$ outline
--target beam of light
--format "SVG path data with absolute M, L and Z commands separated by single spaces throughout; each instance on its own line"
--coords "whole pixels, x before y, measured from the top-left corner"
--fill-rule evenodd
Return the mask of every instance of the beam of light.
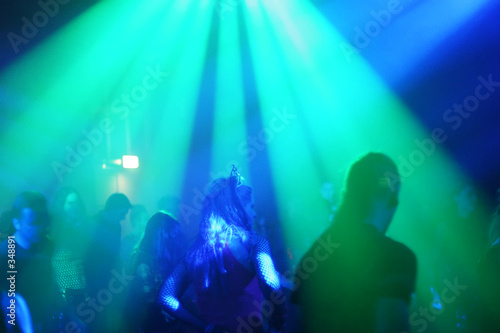
M 210 172 L 212 156 L 212 146 L 214 127 L 215 101 L 217 76 L 218 76 L 217 67 L 219 32 L 220 28 L 216 16 L 216 12 L 212 10 L 207 14 L 211 19 L 208 29 L 208 38 L 205 49 L 203 50 L 204 56 L 202 63 L 202 69 L 196 97 L 195 114 L 193 120 L 192 134 L 189 140 L 187 163 L 184 171 L 182 196 L 181 223 L 195 225 L 199 219 L 199 215 L 202 208 L 203 189 L 199 189 L 204 185 L 208 185 L 208 176 Z M 190 229 L 192 237 L 197 232 L 195 228 Z
M 314 51 L 308 52 L 307 48 L 320 42 L 317 34 L 324 35 L 320 28 L 312 31 L 313 20 L 307 22 L 298 14 L 296 18 L 282 17 L 281 8 L 274 7 L 268 8 L 248 9 L 247 15 L 252 53 L 255 62 L 259 92 L 262 105 L 264 122 L 271 130 L 267 136 L 263 133 L 262 146 L 268 145 L 271 153 L 275 185 L 282 199 L 280 207 L 281 215 L 284 219 L 305 213 L 306 207 L 317 208 L 319 197 L 312 196 L 304 197 L 303 193 L 318 193 L 322 179 L 315 171 L 314 160 L 310 153 L 310 148 L 305 139 L 306 135 L 318 136 L 317 129 L 324 129 L 330 136 L 327 141 L 331 143 L 338 142 L 352 132 L 349 118 L 346 113 L 342 126 L 336 126 L 335 130 L 328 129 L 333 123 L 332 100 L 338 104 L 343 97 L 327 92 L 328 88 L 335 92 L 333 85 L 342 86 L 338 81 L 318 75 L 320 64 L 315 64 L 312 58 Z M 302 243 L 304 238 L 313 239 L 316 234 L 308 235 L 315 227 L 319 229 L 326 227 L 316 220 L 316 226 L 309 229 L 301 225 L 285 230 L 289 243 L 300 247 L 299 254 L 309 245 Z M 311 120 L 321 125 L 312 129 L 312 134 L 304 133 L 302 124 Z M 340 66 L 338 72 L 331 78 L 340 77 L 344 72 Z M 287 3 L 287 10 L 291 10 L 297 3 Z M 297 170 L 302 170 L 301 177 L 297 177 Z M 300 31 L 299 27 L 308 27 L 306 31 Z M 299 18 L 296 26 L 290 23 Z M 324 70 L 328 71 L 330 66 L 326 65 Z M 330 60 L 335 61 L 335 53 Z M 269 26 L 271 21 L 276 25 Z M 272 17 L 266 19 L 266 14 Z
M 177 193 L 182 185 L 177 175 L 182 173 L 189 141 L 193 110 L 203 61 L 211 7 L 208 1 L 189 3 L 167 3 L 155 1 L 147 4 L 128 2 L 105 1 L 88 10 L 35 49 L 17 61 L 0 75 L 2 95 L 19 97 L 15 99 L 3 99 L 2 108 L 11 109 L 17 125 L 9 127 L 4 134 L 5 141 L 14 142 L 7 147 L 16 162 L 26 165 L 25 175 L 33 174 L 32 170 L 39 168 L 47 175 L 55 175 L 50 168 L 51 162 L 56 161 L 64 164 L 68 149 L 76 149 L 78 144 L 87 138 L 82 132 L 94 133 L 97 143 L 89 157 L 83 157 L 84 161 L 102 153 L 103 146 L 107 145 L 108 152 L 106 157 L 115 156 L 124 150 L 130 151 L 131 142 L 144 130 L 144 119 L 153 124 L 152 132 L 159 133 L 151 148 L 159 157 L 150 164 L 156 165 L 155 174 L 168 168 L 169 172 L 164 174 L 172 186 L 168 190 Z M 23 162 L 35 146 L 52 148 L 46 159 L 38 159 L 38 165 Z M 109 135 L 95 132 L 100 130 L 99 122 L 107 118 L 114 132 Z M 130 96 L 140 88 L 148 94 L 144 100 L 130 100 Z M 43 177 L 48 183 L 54 177 Z M 158 77 L 159 72 L 171 75 Z M 160 117 L 156 123 L 152 117 Z M 149 89 L 142 89 L 147 84 Z
M 219 50 L 217 62 L 218 72 L 217 76 L 216 109 L 214 123 L 214 129 L 212 163 L 213 177 L 227 177 L 233 164 L 237 165 L 240 172 L 248 178 L 248 166 L 246 156 L 241 154 L 241 147 L 247 140 L 246 136 L 244 102 L 241 69 L 240 43 L 237 24 L 238 12 L 236 7 L 244 4 L 236 3 L 227 3 L 225 7 L 216 7 L 220 27 Z
M 401 82 L 412 72 L 419 76 L 419 65 L 424 61 L 435 62 L 447 55 L 441 48 L 445 40 L 461 29 L 466 33 L 468 21 L 487 4 L 488 0 L 470 1 L 455 1 L 449 0 L 437 2 L 404 0 L 399 3 L 403 11 L 392 18 L 390 22 L 384 29 L 385 38 L 388 42 L 387 46 L 392 49 L 390 55 L 392 66 L 399 69 L 391 73 L 393 77 L 390 81 Z M 425 23 L 421 20 L 425 17 Z M 408 38 L 409 34 L 413 37 Z M 370 17 L 368 21 L 374 18 Z
M 339 46 L 344 41 L 315 9 L 303 1 L 287 1 L 285 6 L 281 1 L 263 2 L 260 8 L 247 8 L 246 14 L 262 104 L 268 120 L 271 116 L 272 105 L 279 99 L 291 101 L 287 106 L 290 110 L 297 110 L 296 118 L 269 143 L 275 186 L 278 192 L 279 209 L 288 243 L 300 257 L 327 224 L 325 215 L 326 201 L 322 205 L 319 190 L 322 181 L 314 165 L 319 160 L 311 155 L 311 144 L 317 146 L 319 158 L 328 168 L 328 174 L 333 180 L 343 175 L 346 168 L 356 157 L 369 150 L 385 152 L 395 160 L 404 176 L 399 209 L 389 231 L 390 236 L 403 241 L 416 251 L 419 258 L 431 258 L 436 227 L 445 217 L 437 211 L 432 212 L 432 220 L 423 218 L 422 208 L 446 196 L 452 196 L 450 188 L 456 183 L 465 181 L 464 177 L 431 134 L 419 125 L 409 111 L 389 89 L 380 77 L 362 60 L 347 64 Z M 434 269 L 428 260 L 422 260 L 420 279 L 424 280 Z M 458 253 L 463 253 L 465 249 L 457 249 Z
M 138 113 L 138 117 L 148 116 L 147 121 L 150 125 L 146 132 L 150 135 L 148 139 L 148 150 L 155 154 L 150 159 L 151 166 L 148 173 L 145 177 L 147 181 L 154 182 L 160 174 L 163 182 L 169 185 L 168 188 L 155 189 L 158 197 L 168 194 L 179 197 L 183 187 L 183 175 L 185 171 L 193 128 L 198 95 L 207 47 L 211 17 L 212 4 L 208 1 L 200 2 L 174 2 L 173 8 L 167 12 L 158 26 L 158 30 L 154 33 L 145 46 L 143 54 L 144 59 L 143 63 L 154 63 L 158 61 L 163 70 L 169 73 L 164 83 L 152 92 L 152 98 L 150 102 L 142 106 L 142 110 Z M 137 123 L 132 116 L 129 123 Z M 146 192 L 152 189 L 145 188 L 141 190 Z
M 81 143 L 84 138 L 82 131 L 91 130 L 97 117 L 97 123 L 103 118 L 102 111 L 107 105 L 110 93 L 110 81 L 120 80 L 120 70 L 129 62 L 137 44 L 133 33 L 141 33 L 139 27 L 154 9 L 139 10 L 136 4 L 123 3 L 119 4 L 114 1 L 104 1 L 91 8 L 31 51 L 9 66 L 0 76 L 0 84 L 8 95 L 18 95 L 24 99 L 21 103 L 1 106 L 13 110 L 20 106 L 24 108 L 16 110 L 16 121 L 21 129 L 12 127 L 5 132 L 4 140 L 17 143 L 9 146 L 14 150 L 14 161 L 28 166 L 22 173 L 33 174 L 32 170 L 37 169 L 47 175 L 53 175 L 50 164 L 54 161 L 64 162 L 64 157 L 77 148 L 74 144 Z M 36 146 L 51 148 L 51 154 L 46 154 L 35 163 L 23 163 L 29 150 L 37 150 Z M 54 177 L 40 177 L 37 182 L 43 188 L 43 182 L 48 183 L 53 181 Z M 130 48 L 120 49 L 121 44 L 127 40 Z M 79 166 L 83 158 L 79 157 L 74 164 Z
M 264 135 L 270 135 L 262 110 L 262 106 L 257 82 L 255 62 L 251 53 L 251 49 L 249 45 L 249 31 L 243 16 L 243 6 L 238 6 L 238 34 L 240 39 L 241 61 L 242 65 L 241 70 L 244 98 L 245 120 L 248 138 L 246 142 L 239 146 L 239 151 L 247 157 L 249 165 L 249 174 L 253 185 L 263 194 L 255 196 L 256 206 L 263 210 L 264 214 L 259 219 L 259 224 L 262 232 L 266 233 L 273 232 L 275 243 L 284 245 L 281 224 L 279 221 L 279 215 L 276 203 L 276 192 L 274 186 L 269 151 L 266 146 L 270 139 Z M 277 265 L 283 267 L 285 264 L 284 260 L 277 259 Z M 278 257 L 284 257 L 284 252 L 279 251 Z
M 75 111 L 84 111 L 91 114 L 98 110 L 88 110 L 86 103 L 98 99 L 105 100 L 110 92 L 110 82 L 123 82 L 123 72 L 129 70 L 128 66 L 151 27 L 145 23 L 155 9 L 154 7 L 139 6 L 135 3 L 104 1 L 91 8 L 64 28 L 17 62 L 2 74 L 2 79 L 8 81 L 12 88 L 20 88 L 33 100 L 61 112 L 68 110 Z

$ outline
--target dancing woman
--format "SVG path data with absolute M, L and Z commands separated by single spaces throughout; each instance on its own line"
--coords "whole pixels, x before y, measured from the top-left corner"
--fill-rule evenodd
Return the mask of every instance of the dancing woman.
M 201 332 L 237 332 L 241 331 L 264 332 L 271 329 L 279 331 L 283 324 L 283 297 L 278 276 L 274 266 L 268 241 L 264 238 L 252 233 L 251 228 L 255 214 L 253 207 L 252 188 L 242 184 L 242 180 L 234 167 L 230 177 L 217 179 L 212 183 L 205 198 L 200 225 L 200 236 L 185 258 L 164 282 L 160 290 L 158 301 L 165 310 L 180 320 L 192 326 Z M 198 316 L 188 311 L 178 300 L 191 283 L 193 283 L 200 312 Z

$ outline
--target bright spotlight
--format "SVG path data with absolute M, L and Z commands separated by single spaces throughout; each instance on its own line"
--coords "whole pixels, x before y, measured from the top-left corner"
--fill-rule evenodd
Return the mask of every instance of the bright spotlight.
M 138 156 L 128 155 L 124 155 L 122 159 L 123 163 L 123 168 L 127 168 L 134 169 L 139 167 L 139 160 Z

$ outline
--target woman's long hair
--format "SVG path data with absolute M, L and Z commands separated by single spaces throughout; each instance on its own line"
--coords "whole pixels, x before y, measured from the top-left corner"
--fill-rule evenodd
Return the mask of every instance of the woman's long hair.
M 78 192 L 74 188 L 70 187 L 63 187 L 58 189 L 54 195 L 53 199 L 51 203 L 50 210 L 52 217 L 56 223 L 60 223 L 64 222 L 67 218 L 65 210 L 65 204 L 67 199 L 69 195 L 74 193 L 77 197 L 77 208 L 78 218 L 84 219 L 86 212 L 84 203 Z M 75 221 L 78 222 L 83 222 L 81 221 Z
M 211 185 L 205 198 L 201 216 L 200 229 L 200 236 L 188 256 L 188 262 L 189 268 L 195 277 L 203 279 L 203 287 L 215 295 L 225 295 L 227 291 L 226 270 L 224 266 L 223 251 L 229 241 L 234 237 L 240 238 L 243 242 L 247 241 L 251 226 L 242 202 L 251 201 L 252 190 L 249 186 L 238 184 L 238 177 L 232 176 L 228 178 L 217 178 Z
M 144 235 L 137 248 L 139 250 L 149 254 L 153 257 L 158 264 L 157 268 L 160 274 L 164 277 L 169 275 L 184 253 L 185 238 L 179 223 L 174 217 L 169 214 L 162 212 L 158 212 L 151 217 L 147 223 Z

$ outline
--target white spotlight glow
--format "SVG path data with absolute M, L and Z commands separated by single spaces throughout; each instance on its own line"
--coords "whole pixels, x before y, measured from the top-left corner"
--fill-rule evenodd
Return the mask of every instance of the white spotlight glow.
M 128 155 L 123 155 L 122 162 L 123 160 L 122 166 L 123 164 L 123 168 L 125 168 L 134 169 L 139 167 L 139 160 L 138 156 Z

